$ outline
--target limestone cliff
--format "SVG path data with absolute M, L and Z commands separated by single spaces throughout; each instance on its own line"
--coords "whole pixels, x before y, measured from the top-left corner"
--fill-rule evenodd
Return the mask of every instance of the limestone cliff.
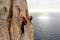
M 21 34 L 21 28 L 20 30 L 21 24 L 20 19 L 22 16 L 26 17 L 27 21 L 28 19 L 27 19 L 29 15 L 28 14 L 27 4 L 26 0 L 0 0 L 0 40 L 33 40 L 34 39 L 33 36 L 33 30 L 31 22 L 30 24 L 29 21 L 27 23 L 27 24 L 24 29 L 24 34 Z

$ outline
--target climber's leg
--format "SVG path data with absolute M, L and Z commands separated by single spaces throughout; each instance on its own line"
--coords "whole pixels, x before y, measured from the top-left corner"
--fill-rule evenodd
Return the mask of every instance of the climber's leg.
M 32 23 L 31 20 L 32 19 L 29 19 L 29 23 Z
M 24 32 L 24 26 L 22 29 L 22 35 Z
M 22 22 L 21 28 L 21 32 L 23 35 L 24 31 L 24 24 Z

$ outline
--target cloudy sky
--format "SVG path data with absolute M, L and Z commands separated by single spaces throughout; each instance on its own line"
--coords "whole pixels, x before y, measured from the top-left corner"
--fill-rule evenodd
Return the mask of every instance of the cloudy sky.
M 60 12 L 60 0 L 27 0 L 29 12 Z

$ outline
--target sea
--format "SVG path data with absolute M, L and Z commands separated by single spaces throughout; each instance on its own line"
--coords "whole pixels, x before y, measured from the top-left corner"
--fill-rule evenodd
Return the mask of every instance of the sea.
M 60 40 L 60 13 L 40 13 L 36 12 L 38 13 L 30 13 L 28 14 L 33 16 L 32 25 L 33 23 L 34 35 L 34 40 Z

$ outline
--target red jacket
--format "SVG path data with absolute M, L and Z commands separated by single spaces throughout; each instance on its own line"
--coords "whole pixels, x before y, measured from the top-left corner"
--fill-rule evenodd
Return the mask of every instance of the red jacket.
M 23 16 L 21 20 L 22 22 L 23 23 L 26 25 L 27 23 L 27 19 L 24 17 Z
M 29 18 L 31 21 L 33 17 L 31 16 L 29 16 Z

